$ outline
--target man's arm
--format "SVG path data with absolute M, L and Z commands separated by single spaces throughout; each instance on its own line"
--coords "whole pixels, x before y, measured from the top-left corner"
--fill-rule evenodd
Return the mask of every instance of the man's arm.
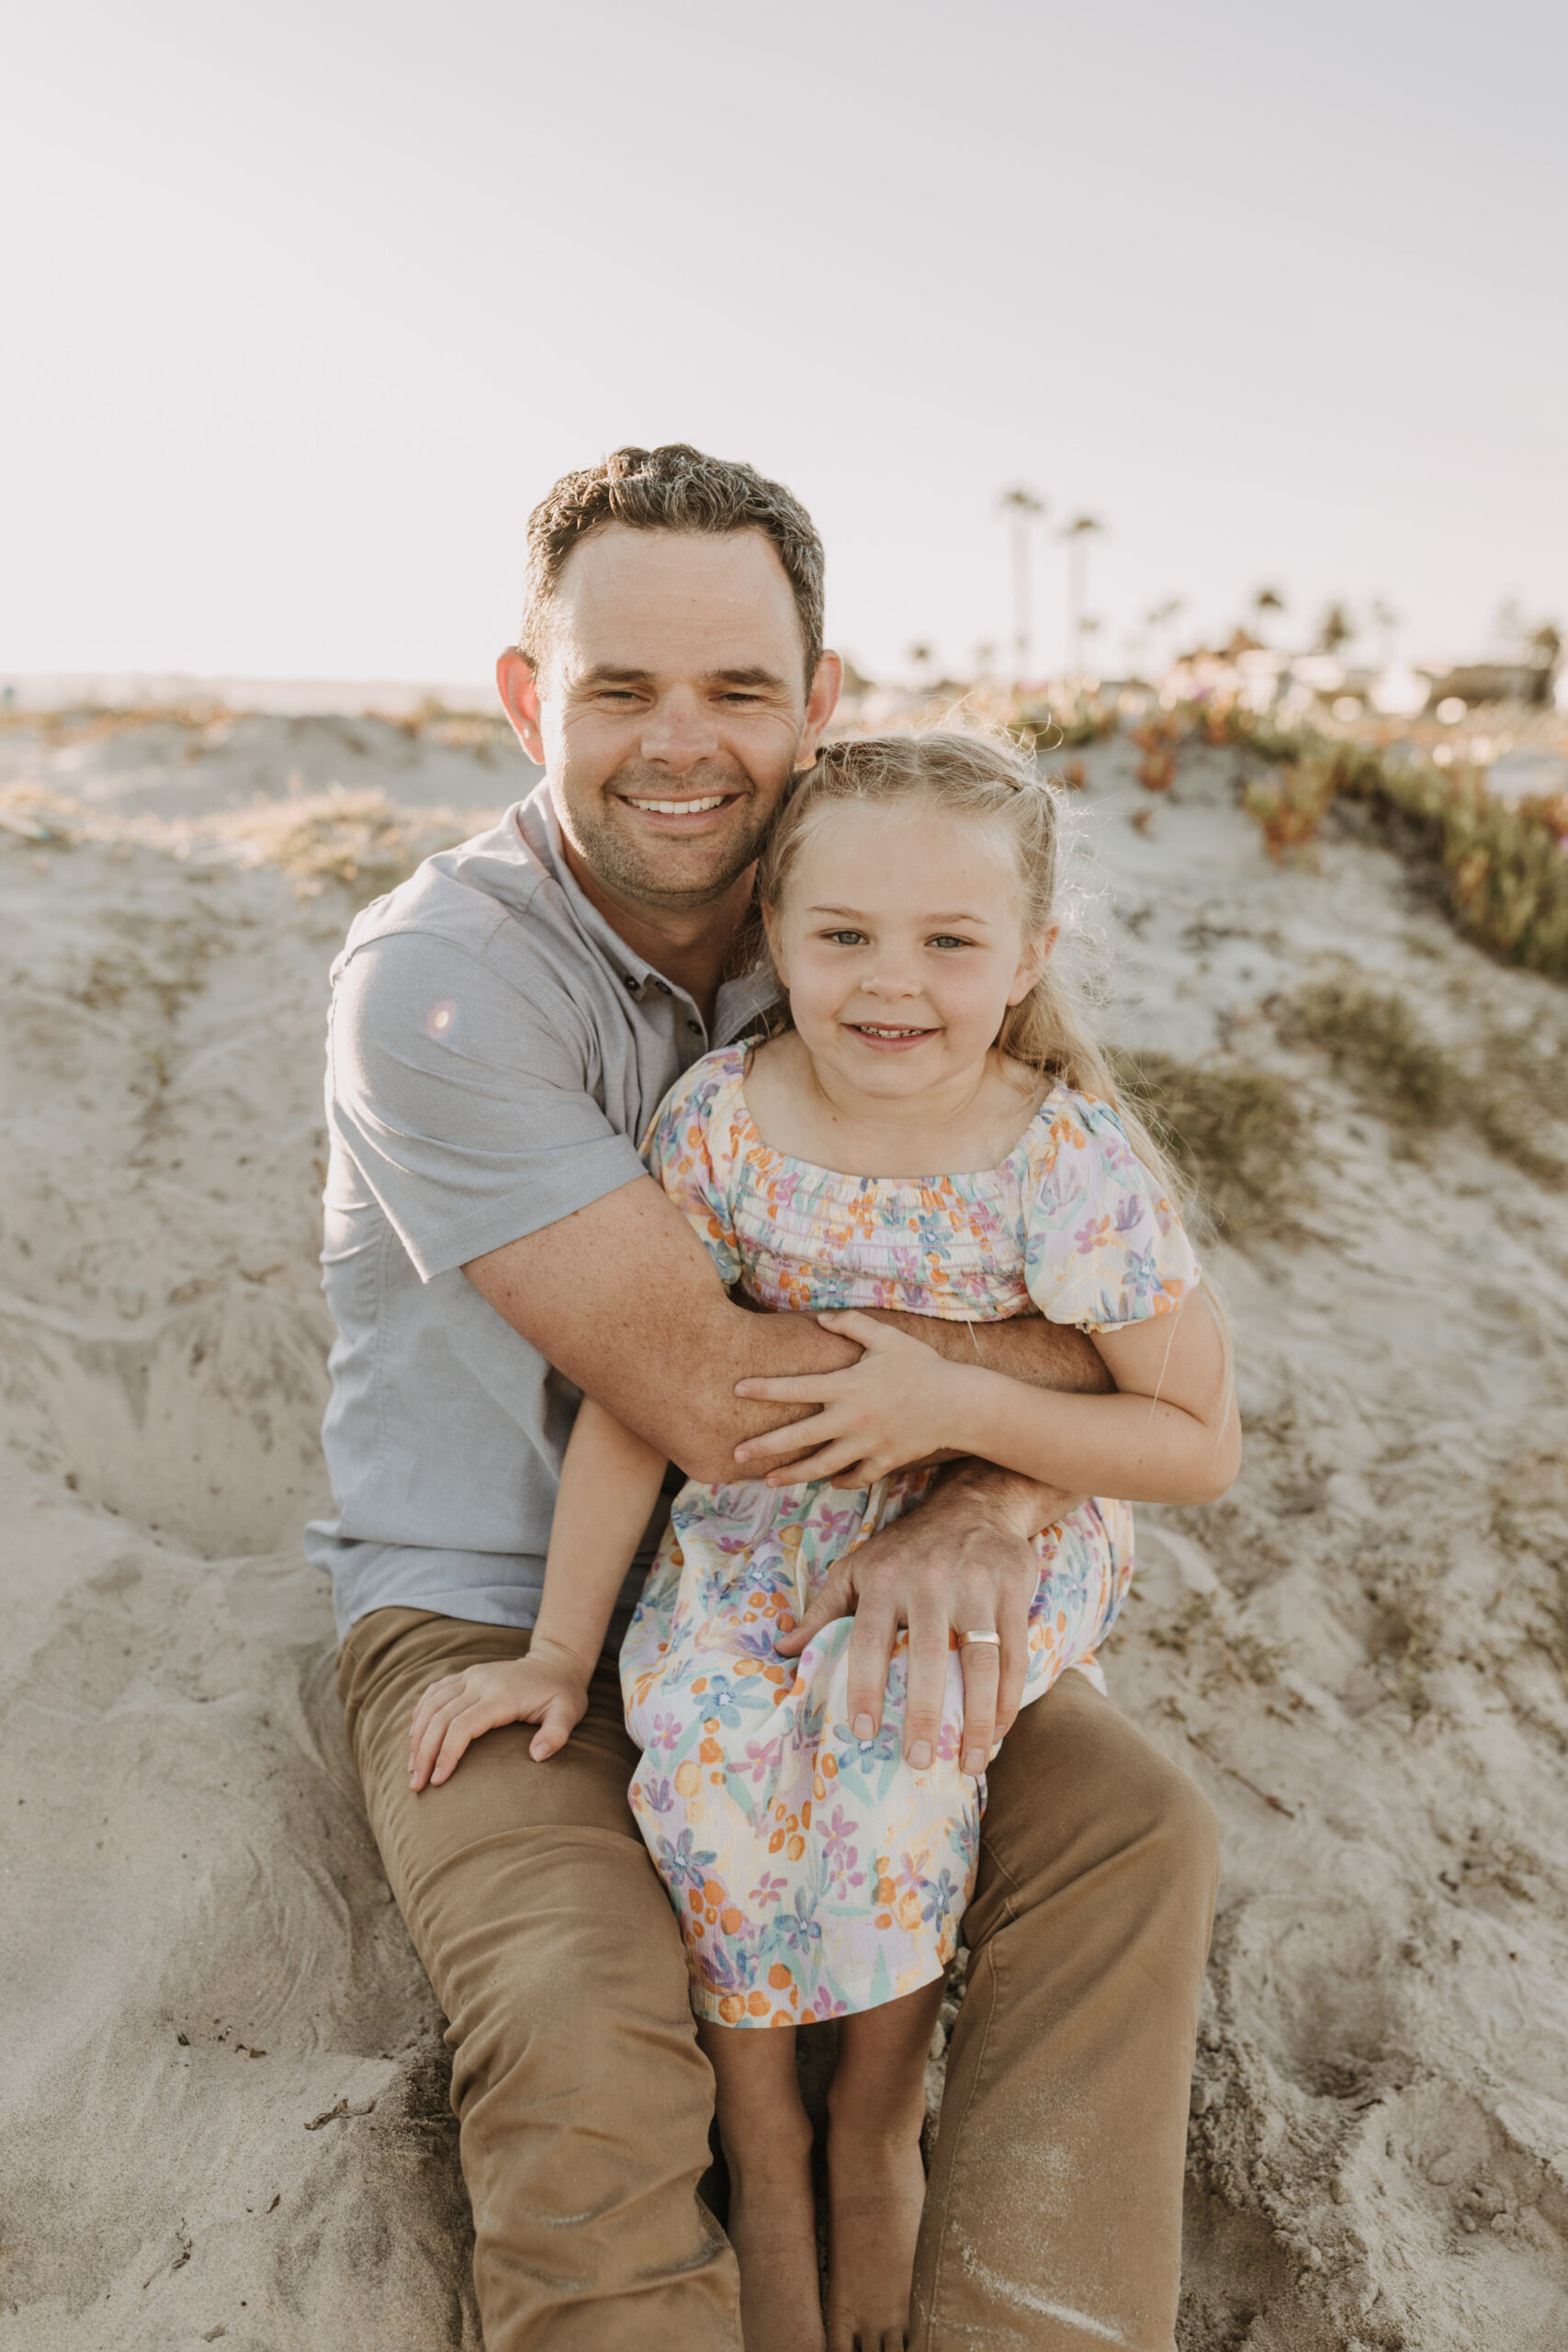
M 487 1302 L 549 1362 L 688 1476 L 715 1486 L 736 1479 L 735 1446 L 815 1409 L 751 1403 L 734 1394 L 739 1380 L 841 1369 L 858 1359 L 859 1348 L 825 1331 L 809 1317 L 750 1313 L 731 1301 L 687 1219 L 653 1180 L 641 1177 L 547 1227 L 468 1262 L 463 1270 Z M 973 1360 L 977 1340 L 986 1365 L 1040 1386 L 1095 1392 L 1111 1385 L 1098 1353 L 1083 1335 L 1036 1317 L 980 1326 L 896 1314 L 886 1318 L 956 1361 Z

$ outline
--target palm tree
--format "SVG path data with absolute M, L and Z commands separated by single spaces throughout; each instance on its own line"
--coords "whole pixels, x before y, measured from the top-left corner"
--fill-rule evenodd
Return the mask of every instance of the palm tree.
M 1386 599 L 1380 596 L 1373 598 L 1371 609 L 1372 620 L 1380 634 L 1381 641 L 1381 667 L 1385 671 L 1392 669 L 1396 634 L 1401 625 L 1401 617 Z
M 1160 668 L 1158 639 L 1168 631 L 1186 605 L 1186 598 L 1173 593 L 1148 609 L 1144 616 L 1145 625 L 1155 633 L 1156 651 L 1151 660 L 1150 667 L 1156 683 Z M 1168 667 L 1168 653 L 1166 658 Z
M 1010 526 L 1014 617 L 1014 684 L 1021 686 L 1026 681 L 1031 668 L 1032 604 L 1031 529 L 1046 510 L 1044 499 L 1025 484 L 1016 484 L 999 494 L 998 507 L 1008 515 Z
M 1089 538 L 1104 531 L 1105 526 L 1091 514 L 1079 514 L 1059 533 L 1068 550 L 1068 609 L 1070 663 L 1073 678 L 1080 680 L 1084 674 L 1083 643 L 1087 589 L 1087 553 Z
M 1336 656 L 1343 645 L 1350 641 L 1356 634 L 1355 626 L 1342 602 L 1335 599 L 1326 610 L 1320 627 L 1317 650 L 1327 655 Z
M 1282 594 L 1269 584 L 1257 590 L 1252 599 L 1252 610 L 1258 638 L 1264 640 L 1269 622 L 1274 616 L 1283 613 L 1286 608 L 1286 600 Z

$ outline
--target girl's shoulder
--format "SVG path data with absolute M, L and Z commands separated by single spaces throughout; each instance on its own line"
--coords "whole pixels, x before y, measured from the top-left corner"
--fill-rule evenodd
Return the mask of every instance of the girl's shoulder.
M 1037 1304 L 1053 1318 L 1100 1329 L 1169 1309 L 1199 1281 L 1201 1270 L 1178 1211 L 1156 1173 L 1138 1157 L 1114 1105 L 1093 1095 L 1059 1084 L 1043 1102 L 1030 1132 L 1030 1188 L 1026 1206 L 1026 1280 Z
M 1109 1171 L 1144 1174 L 1114 1104 L 1058 1080 L 1044 1096 L 1017 1148 L 1026 1163 L 1028 1179 L 1032 1184 L 1049 1175 L 1067 1157 L 1086 1175 L 1090 1166 L 1104 1164 Z
M 656 1112 L 641 1145 L 642 1156 L 655 1171 L 698 1152 L 708 1162 L 728 1155 L 735 1113 L 742 1105 L 749 1046 L 736 1043 L 699 1057 L 677 1080 Z

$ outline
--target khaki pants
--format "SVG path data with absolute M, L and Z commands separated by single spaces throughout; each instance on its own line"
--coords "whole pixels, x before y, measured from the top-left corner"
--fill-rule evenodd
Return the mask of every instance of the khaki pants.
M 397 1899 L 446 2018 L 463 2167 L 476 2218 L 475 2276 L 488 2352 L 739 2352 L 737 2271 L 724 2234 L 695 2194 L 707 2163 L 713 2079 L 694 2036 L 680 1932 L 625 1798 L 637 1753 L 625 1734 L 617 1675 L 602 1666 L 587 1714 L 563 1752 L 541 1766 L 528 1757 L 529 1726 L 494 1730 L 470 1748 L 450 1782 L 412 1797 L 407 1784 L 408 1732 L 416 1697 L 437 1676 L 524 1652 L 526 1634 L 390 1608 L 356 1623 L 340 1655 L 339 1686 L 373 1828 Z M 918 2261 L 912 2343 L 919 2352 L 969 2352 L 979 2344 L 1080 2352 L 1098 2343 L 1170 2352 L 1178 2294 L 1185 2129 L 1197 2010 L 1215 1884 L 1215 1820 L 1204 1797 L 1077 1673 L 1022 1712 L 990 1772 L 976 1892 L 965 1919 L 969 1985 L 954 2031 Z

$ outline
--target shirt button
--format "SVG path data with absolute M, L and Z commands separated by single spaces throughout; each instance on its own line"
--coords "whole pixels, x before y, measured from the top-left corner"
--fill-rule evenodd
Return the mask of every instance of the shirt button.
M 686 1026 L 691 1033 L 701 1035 L 702 1032 L 701 1024 L 696 1019 L 687 1018 Z
M 639 982 L 633 975 L 625 975 L 625 984 L 629 993 L 635 995 L 638 992 Z
M 672 992 L 671 985 L 661 978 L 656 978 L 654 984 L 659 992 L 667 997 L 671 996 Z

